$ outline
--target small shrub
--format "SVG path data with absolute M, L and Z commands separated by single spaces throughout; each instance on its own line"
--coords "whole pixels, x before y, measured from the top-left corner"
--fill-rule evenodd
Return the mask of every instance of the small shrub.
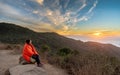
M 58 50 L 57 54 L 60 56 L 66 56 L 72 53 L 72 50 L 68 48 L 63 48 L 59 50 Z
M 50 51 L 50 47 L 47 45 L 42 45 L 41 48 L 41 52 L 44 53 Z

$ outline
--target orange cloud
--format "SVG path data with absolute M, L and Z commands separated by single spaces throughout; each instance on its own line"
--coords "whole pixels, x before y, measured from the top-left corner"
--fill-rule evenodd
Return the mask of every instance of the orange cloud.
M 35 0 L 41 5 L 43 5 L 44 0 Z

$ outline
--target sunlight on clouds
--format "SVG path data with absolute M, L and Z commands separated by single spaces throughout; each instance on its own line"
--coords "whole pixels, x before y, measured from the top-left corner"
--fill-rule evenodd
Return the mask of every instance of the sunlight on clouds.
M 14 8 L 8 4 L 0 4 L 0 9 L 3 11 L 0 11 L 0 13 L 1 13 L 8 17 L 12 18 L 16 20 L 20 20 L 18 21 L 23 23 L 20 24 L 28 25 L 29 28 L 32 29 L 36 30 L 41 32 L 42 30 L 45 31 L 52 31 L 60 33 L 64 32 L 64 34 L 69 34 L 73 32 L 71 31 L 77 30 L 77 25 L 83 21 L 87 21 L 91 18 L 91 14 L 93 10 L 96 6 L 98 2 L 97 0 L 92 0 L 89 4 L 89 0 L 57 0 L 29 0 L 23 1 L 19 0 L 19 2 Z M 18 7 L 20 9 L 15 9 Z M 20 5 L 23 4 L 24 6 Z M 22 3 L 23 2 L 25 3 Z M 21 11 L 22 10 L 24 11 Z
M 55 28 L 50 25 L 52 24 L 44 23 L 39 23 L 41 24 L 31 25 L 30 27 L 31 29 L 37 32 L 51 32 L 56 31 L 53 29 Z
M 89 36 L 93 38 L 97 38 L 98 39 L 99 38 L 100 39 L 111 36 L 117 36 L 118 34 L 118 32 L 117 31 L 109 30 L 100 30 L 94 31 L 95 30 L 91 31 L 87 31 L 89 32 L 82 35 L 85 35 Z
M 29 27 L 33 28 L 31 29 L 37 32 L 55 32 L 59 34 L 66 34 L 67 30 L 68 30 L 68 26 L 62 25 L 58 27 L 60 28 L 55 28 L 55 26 L 50 25 L 52 24 L 45 23 L 41 23 L 37 25 L 33 25 Z
M 61 29 L 59 30 L 63 31 L 67 31 L 69 28 L 69 27 L 65 25 L 61 25 Z
M 118 35 L 120 31 L 110 30 L 105 29 L 107 30 L 98 29 L 94 30 L 95 29 L 86 31 L 78 30 L 74 30 L 74 29 L 70 31 L 69 32 L 69 33 L 65 35 L 77 35 L 89 37 L 95 39 L 101 39 L 112 36 L 118 36 Z M 74 32 L 73 33 L 73 31 L 74 31 Z
M 97 37 L 102 37 L 102 33 L 100 32 L 96 32 L 92 34 L 94 35 L 92 36 Z
M 40 12 L 36 10 L 32 12 L 35 14 L 38 14 Z
M 35 0 L 41 5 L 43 5 L 44 0 Z
M 68 26 L 63 26 L 63 28 L 65 31 L 69 29 Z
M 46 17 L 56 26 L 62 25 L 62 24 L 65 20 L 65 18 L 59 13 L 61 12 L 57 10 L 53 12 L 49 10 L 47 10 L 48 17 L 47 15 Z
M 38 32 L 55 32 L 64 35 L 78 35 L 92 38 L 94 40 L 99 40 L 108 37 L 111 37 L 120 35 L 119 20 L 119 1 L 113 1 L 116 3 L 112 3 L 112 1 L 109 1 L 106 6 L 103 4 L 107 3 L 103 0 L 104 1 L 98 0 L 0 0 L 0 22 L 7 22 L 12 23 L 26 27 Z M 98 1 L 102 2 L 97 7 L 97 4 L 100 2 Z M 112 40 L 110 38 L 108 39 Z M 101 9 L 104 8 L 106 9 Z M 95 10 L 95 14 L 94 12 Z M 118 38 L 120 38 L 119 36 Z M 100 11 L 102 12 L 99 12 Z M 94 19 L 91 19 L 92 18 Z
M 79 6 L 75 4 L 73 5 L 77 6 L 77 9 L 73 7 L 69 8 L 68 7 L 71 0 L 66 0 L 66 2 L 63 6 L 61 5 L 60 4 L 60 0 L 57 0 L 53 2 L 49 1 L 47 1 L 52 3 L 46 7 L 45 4 L 44 7 L 46 8 L 44 8 L 39 11 L 33 11 L 34 14 L 38 14 L 40 15 L 42 20 L 43 20 L 43 22 L 45 17 L 49 22 L 50 20 L 49 24 L 51 24 L 51 27 L 55 29 L 51 29 L 54 31 L 59 33 L 61 29 L 61 32 L 66 32 L 66 34 L 70 32 L 69 31 L 72 29 L 75 29 L 76 28 L 76 24 L 79 22 L 83 21 L 87 21 L 91 18 L 90 17 L 89 15 L 85 15 L 88 14 L 90 14 L 96 6 L 98 2 L 97 0 L 96 1 L 92 0 L 94 1 L 92 8 L 91 6 L 89 10 L 87 11 L 89 12 L 85 12 L 86 14 L 85 14 L 81 16 L 77 14 L 80 13 L 83 9 L 84 11 L 84 9 L 88 4 L 87 5 L 87 0 L 76 0 L 76 3 L 80 4 L 79 5 Z M 43 0 L 37 0 L 38 3 L 43 4 Z M 61 12 L 62 9 L 66 9 L 65 10 L 64 14 L 62 13 Z M 55 8 L 54 9 L 54 10 L 51 9 Z M 44 14 L 41 14 L 42 13 Z
M 66 10 L 64 14 L 61 13 L 61 9 L 62 9 L 64 8 L 60 6 L 59 4 L 60 4 L 59 0 L 58 0 L 54 2 L 50 5 L 49 4 L 50 7 L 45 7 L 47 8 L 43 9 L 45 11 L 43 16 L 43 18 L 46 17 L 51 23 L 49 24 L 53 24 L 51 25 L 55 27 L 53 28 L 61 29 L 61 31 L 67 30 L 67 31 L 75 27 L 77 23 L 82 21 L 86 21 L 91 18 L 87 15 L 84 15 L 80 17 L 77 16 L 79 16 L 78 13 L 78 12 L 82 12 L 80 11 L 82 10 L 89 4 L 85 4 L 87 3 L 86 0 L 77 0 L 76 3 L 77 1 L 81 3 L 80 4 L 79 8 L 75 9 L 74 13 L 71 9 L 68 9 L 67 7 L 69 4 L 70 0 L 66 0 L 68 1 L 65 3 L 64 9 L 65 7 L 66 9 Z M 94 4 L 93 5 L 89 11 L 90 11 L 89 14 L 90 14 L 95 7 L 97 3 L 98 2 L 94 2 Z M 52 10 L 50 10 L 54 7 L 54 11 Z M 35 12 L 33 13 L 37 13 L 39 12 Z M 74 8 L 73 6 L 72 9 Z M 51 6 L 52 8 L 50 8 Z
M 47 13 L 50 17 L 52 15 L 52 11 L 47 11 Z

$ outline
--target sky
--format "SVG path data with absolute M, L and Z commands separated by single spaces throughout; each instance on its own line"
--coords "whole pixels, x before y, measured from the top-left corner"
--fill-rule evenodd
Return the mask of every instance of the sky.
M 117 46 L 120 46 L 120 41 L 119 43 L 120 37 L 120 14 L 119 16 L 120 10 L 120 0 L 0 0 L 0 22 L 4 22 L 13 23 L 21 26 L 30 28 L 31 29 L 38 32 L 55 32 L 68 37 L 71 38 L 84 41 L 95 41 L 105 43 L 111 43 Z

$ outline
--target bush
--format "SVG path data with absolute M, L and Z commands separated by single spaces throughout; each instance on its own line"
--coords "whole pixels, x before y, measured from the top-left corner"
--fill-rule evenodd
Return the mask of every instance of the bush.
M 50 47 L 47 45 L 42 45 L 41 48 L 41 52 L 44 53 L 50 51 Z
M 63 48 L 59 50 L 58 50 L 57 54 L 60 56 L 66 56 L 72 53 L 72 50 L 68 48 Z
M 54 65 L 61 67 L 61 68 L 66 70 L 68 74 L 69 75 L 119 75 L 120 69 L 120 68 L 118 68 L 120 61 L 115 57 L 113 57 L 105 55 L 101 55 L 97 53 L 85 52 L 85 53 L 77 51 L 78 50 L 72 50 L 68 48 L 63 48 L 59 50 L 56 52 L 56 56 L 55 54 L 48 57 L 48 62 Z

